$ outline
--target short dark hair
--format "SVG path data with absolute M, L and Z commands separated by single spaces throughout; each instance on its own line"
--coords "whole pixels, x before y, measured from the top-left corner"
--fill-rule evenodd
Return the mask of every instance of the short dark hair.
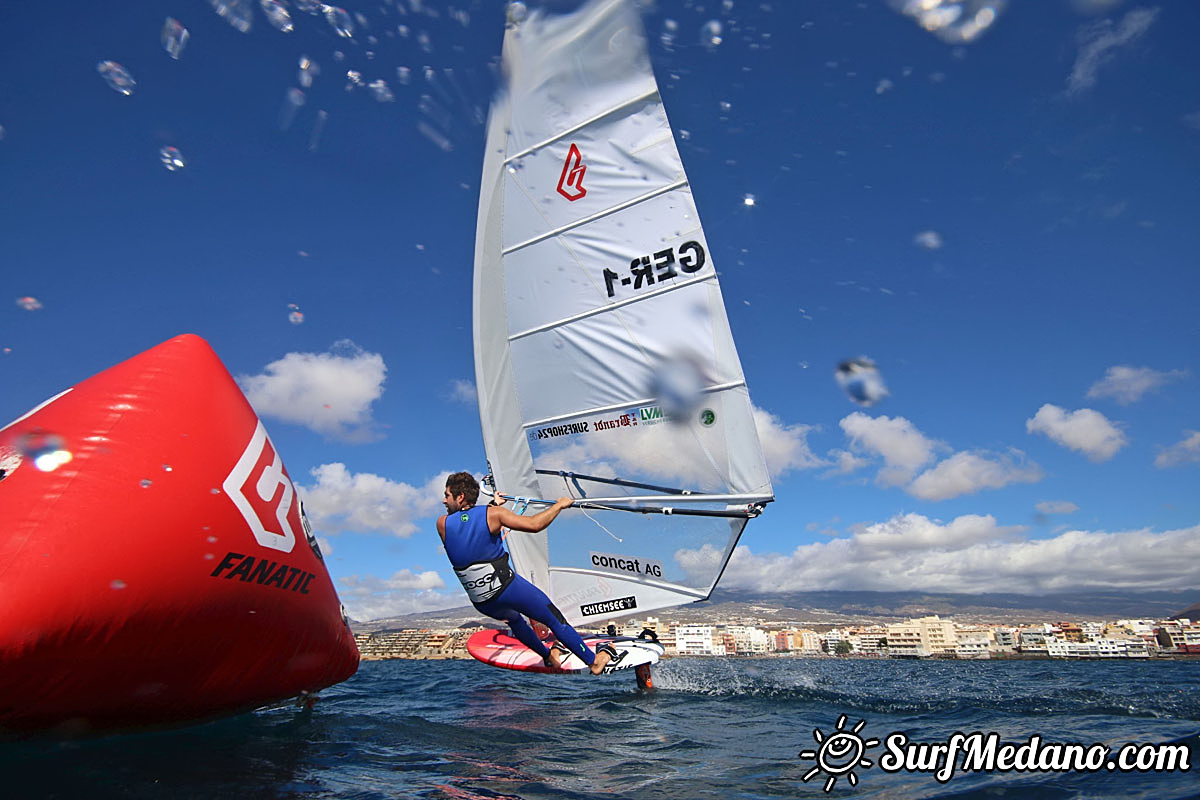
M 479 494 L 479 484 L 473 475 L 468 472 L 458 472 L 447 476 L 446 487 L 450 492 L 452 496 L 463 495 L 468 507 L 476 504 Z

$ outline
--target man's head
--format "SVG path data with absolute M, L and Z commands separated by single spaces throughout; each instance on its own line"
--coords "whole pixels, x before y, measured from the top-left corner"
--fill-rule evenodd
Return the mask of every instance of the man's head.
M 447 477 L 444 495 L 444 504 L 449 512 L 458 511 L 475 506 L 479 493 L 479 485 L 474 476 L 467 472 L 457 472 Z

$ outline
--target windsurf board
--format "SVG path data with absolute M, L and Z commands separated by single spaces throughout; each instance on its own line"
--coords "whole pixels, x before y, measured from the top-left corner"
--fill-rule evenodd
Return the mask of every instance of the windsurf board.
M 468 652 L 476 659 L 492 666 L 521 671 L 561 674 L 588 673 L 588 667 L 575 655 L 568 656 L 560 669 L 545 666 L 543 658 L 507 633 L 499 630 L 488 629 L 475 633 L 467 641 Z M 593 651 L 601 644 L 608 642 L 617 650 L 618 657 L 604 668 L 603 674 L 650 665 L 658 662 L 663 652 L 662 645 L 652 640 L 632 637 L 584 635 L 584 642 Z

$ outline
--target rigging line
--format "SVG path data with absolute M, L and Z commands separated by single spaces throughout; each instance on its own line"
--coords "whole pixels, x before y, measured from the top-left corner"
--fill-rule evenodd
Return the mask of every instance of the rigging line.
M 579 507 L 585 517 L 619 543 L 623 543 L 623 539 L 619 537 L 588 513 L 584 507 Z M 566 475 L 563 475 L 563 481 L 569 496 L 576 499 Z
M 625 201 L 617 205 L 594 213 L 551 230 L 544 232 L 524 241 L 502 249 L 501 256 L 506 256 L 524 248 L 538 243 L 592 222 L 622 211 L 626 209 L 688 185 L 688 181 L 686 177 Z
M 656 86 L 655 88 L 641 95 L 618 104 L 597 114 L 592 117 L 531 146 L 509 156 L 504 163 L 506 164 L 568 137 L 582 129 L 597 122 L 605 117 L 619 112 L 638 104 L 652 99 L 660 94 Z

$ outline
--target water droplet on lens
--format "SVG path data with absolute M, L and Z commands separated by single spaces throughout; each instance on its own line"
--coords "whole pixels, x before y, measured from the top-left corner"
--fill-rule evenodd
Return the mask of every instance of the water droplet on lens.
M 174 468 L 167 464 L 163 464 L 162 467 L 165 472 L 172 472 Z
M 271 25 L 280 31 L 287 33 L 293 31 L 293 24 L 289 13 L 285 5 L 277 0 L 260 0 L 261 8 Z
M 253 21 L 253 8 L 250 0 L 208 0 L 216 13 L 237 30 L 243 33 L 248 33 L 251 29 Z
M 127 588 L 127 584 L 123 581 L 119 579 L 113 579 L 110 584 L 110 588 L 114 590 L 121 590 Z
M 127 70 L 115 61 L 106 60 L 98 63 L 97 70 L 105 80 L 109 87 L 121 94 L 128 96 L 132 94 L 137 83 Z
M 288 320 L 291 324 L 296 325 L 302 324 L 304 320 L 304 315 L 301 311 L 295 310 L 297 311 L 291 311 L 288 316 Z
M 32 296 L 18 297 L 15 304 L 28 311 L 34 311 L 42 309 L 43 307 L 42 303 Z
M 344 38 L 353 38 L 354 24 L 349 14 L 343 9 L 339 7 L 328 6 L 324 6 L 323 9 L 326 20 L 338 35 Z
M 168 146 L 160 149 L 159 153 L 162 164 L 168 171 L 173 172 L 182 169 L 186 163 L 179 150 L 174 147 Z
M 30 459 L 38 470 L 44 472 L 52 472 L 73 460 L 73 454 L 68 450 L 64 439 L 59 435 L 42 431 L 34 431 L 20 435 L 16 441 L 16 447 L 23 457 Z
M 702 45 L 709 49 L 714 49 L 722 43 L 722 37 L 723 29 L 720 20 L 713 19 L 705 23 L 702 27 L 700 33 L 700 41 Z
M 863 406 L 872 406 L 889 395 L 881 374 L 872 360 L 864 356 L 842 361 L 836 369 L 835 376 L 839 385 L 852 401 Z
M 303 87 L 307 88 L 311 87 L 314 79 L 320 72 L 319 65 L 312 61 L 306 56 L 302 56 L 299 61 L 299 70 L 298 81 Z
M 152 485 L 152 481 L 148 479 L 142 479 L 140 482 L 140 486 L 143 488 L 148 488 Z
M 177 20 L 169 16 L 165 21 L 161 34 L 162 45 L 167 53 L 174 59 L 178 60 L 189 38 L 189 31 Z
M 506 10 L 507 20 L 510 25 L 518 25 L 524 21 L 528 14 L 526 3 L 515 0 L 509 3 Z
M 380 103 L 393 102 L 395 97 L 385 81 L 379 79 L 368 84 L 368 85 L 375 99 Z
M 280 113 L 280 126 L 281 130 L 288 130 L 295 119 L 298 109 L 306 104 L 306 97 L 303 91 L 297 88 L 291 88 L 285 94 L 285 98 Z

